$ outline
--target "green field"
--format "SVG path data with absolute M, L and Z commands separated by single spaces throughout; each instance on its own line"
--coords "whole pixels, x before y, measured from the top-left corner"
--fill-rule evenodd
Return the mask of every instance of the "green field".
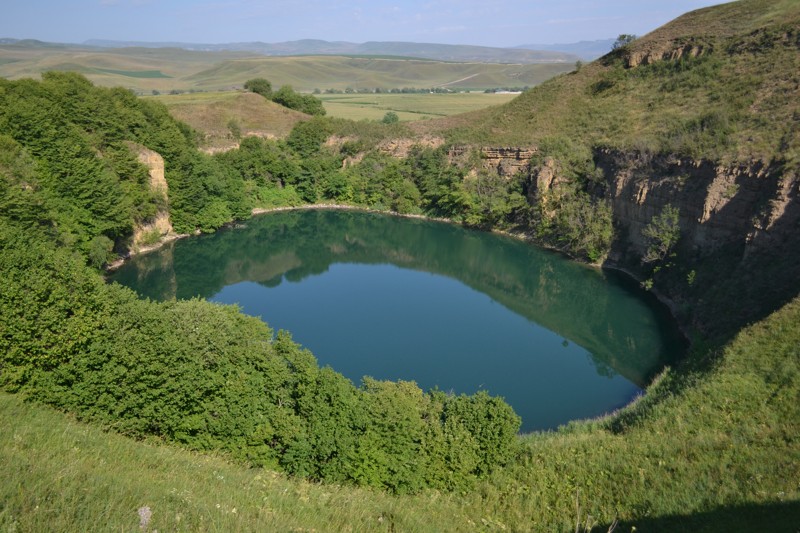
M 574 68 L 574 63 L 510 64 L 442 61 L 381 56 L 261 56 L 246 52 L 231 52 L 191 51 L 174 48 L 145 48 L 89 49 L 73 46 L 46 48 L 14 44 L 0 46 L 0 77 L 11 79 L 39 76 L 42 72 L 54 70 L 79 71 L 95 84 L 103 86 L 122 86 L 141 93 L 199 90 L 223 90 L 241 86 L 249 79 L 260 77 L 268 78 L 275 88 L 288 84 L 300 92 L 310 92 L 315 89 L 378 88 L 386 89 L 407 87 L 420 88 L 443 87 L 474 89 L 533 86 Z
M 153 78 L 171 78 L 171 76 L 166 75 L 158 70 L 135 70 L 129 71 L 110 69 L 102 69 L 98 68 L 97 70 L 104 73 L 129 77 L 136 78 L 150 79 Z
M 435 93 L 427 94 L 342 94 L 318 95 L 323 102 L 329 116 L 354 120 L 381 120 L 388 111 L 396 112 L 401 121 L 412 121 L 453 115 L 506 103 L 515 98 L 517 94 L 489 94 L 481 92 L 442 94 Z

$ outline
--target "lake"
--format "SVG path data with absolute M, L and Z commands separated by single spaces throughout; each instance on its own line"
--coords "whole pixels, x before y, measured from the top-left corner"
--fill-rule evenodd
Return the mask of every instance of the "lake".
M 174 242 L 157 251 L 133 258 L 109 277 L 145 296 L 160 300 L 200 296 L 216 302 L 238 304 L 246 314 L 259 316 L 273 328 L 290 330 L 295 340 L 312 351 L 322 366 L 328 365 L 358 384 L 363 376 L 389 380 L 412 380 L 425 390 L 435 387 L 448 392 L 471 394 L 482 389 L 504 398 L 523 419 L 522 431 L 552 429 L 571 420 L 600 416 L 628 404 L 662 368 L 683 354 L 683 341 L 666 309 L 628 277 L 583 265 L 509 237 L 466 229 L 452 224 L 349 210 L 313 210 L 282 211 L 255 217 L 238 227 Z

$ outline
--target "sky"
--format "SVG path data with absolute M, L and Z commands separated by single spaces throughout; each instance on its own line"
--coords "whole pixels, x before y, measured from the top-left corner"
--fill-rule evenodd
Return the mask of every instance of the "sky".
M 505 47 L 535 43 L 549 44 L 613 38 L 623 33 L 643 35 L 685 12 L 720 3 L 720 0 L 615 0 L 599 1 L 577 0 L 350 0 L 343 2 L 319 0 L 0 0 L 0 37 L 37 39 L 50 42 L 79 43 L 89 39 L 159 42 L 220 43 L 258 41 L 271 43 L 309 38 L 360 43 L 368 41 L 408 41 Z

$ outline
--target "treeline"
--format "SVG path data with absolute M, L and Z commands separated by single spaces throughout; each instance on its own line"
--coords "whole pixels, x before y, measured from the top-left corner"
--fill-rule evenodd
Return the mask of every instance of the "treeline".
M 173 224 L 177 232 L 212 231 L 230 220 L 249 216 L 250 209 L 241 180 L 236 180 L 211 158 L 197 151 L 195 133 L 187 126 L 174 120 L 162 104 L 137 97 L 123 88 L 96 88 L 82 76 L 72 73 L 46 72 L 41 82 L 28 79 L 16 81 L 0 80 L 0 134 L 5 152 L 18 155 L 10 157 L 23 186 L 30 187 L 65 243 L 92 254 L 98 266 L 111 256 L 113 246 L 120 250 L 136 225 L 148 221 L 158 210 L 161 198 L 150 191 L 148 170 L 136 160 L 139 147 L 146 147 L 163 155 L 169 189 L 169 209 Z
M 535 165 L 542 165 L 547 154 L 559 162 L 557 184 L 540 192 L 535 175 L 502 176 L 482 169 L 479 152 L 469 154 L 457 165 L 448 158 L 448 148 L 414 147 L 403 160 L 379 151 L 377 136 L 403 135 L 398 124 L 360 124 L 319 117 L 298 124 L 285 140 L 243 139 L 239 149 L 211 157 L 196 150 L 196 135 L 189 127 L 172 119 L 164 106 L 155 101 L 137 98 L 127 90 L 95 87 L 79 74 L 48 72 L 41 80 L 0 81 L 0 132 L 7 155 L 24 167 L 45 211 L 51 216 L 66 244 L 83 251 L 97 267 L 125 249 L 134 227 L 150 220 L 158 210 L 167 207 L 176 232 L 211 231 L 232 220 L 247 218 L 253 208 L 330 201 L 404 213 L 422 213 L 451 219 L 475 227 L 525 231 L 574 255 L 596 260 L 606 252 L 612 233 L 610 211 L 604 204 L 591 200 L 586 190 L 599 179 L 590 152 L 561 137 L 543 139 Z M 169 206 L 148 188 L 148 172 L 135 158 L 141 146 L 163 155 L 169 191 Z M 251 91 L 271 91 L 268 80 L 249 80 Z M 334 134 L 345 141 L 329 145 L 325 142 Z
M 258 319 L 247 317 L 234 308 L 195 300 L 160 303 L 140 299 L 128 289 L 104 283 L 96 268 L 124 247 L 134 227 L 166 206 L 178 231 L 211 230 L 232 219 L 248 217 L 252 205 L 287 204 L 333 199 L 409 212 L 424 209 L 443 213 L 456 212 L 466 200 L 456 186 L 464 172 L 447 164 L 443 151 L 418 150 L 405 162 L 371 151 L 360 164 L 342 166 L 345 159 L 365 148 L 357 140 L 333 150 L 323 145 L 335 123 L 322 117 L 300 123 L 284 142 L 245 138 L 240 149 L 212 157 L 197 152 L 194 132 L 170 118 L 162 104 L 138 99 L 126 90 L 96 88 L 77 74 L 47 73 L 42 80 L 0 81 L 0 299 L 0 387 L 74 413 L 80 417 L 135 437 L 155 436 L 196 450 L 221 450 L 248 464 L 273 467 L 310 479 L 374 486 L 397 492 L 413 492 L 428 486 L 448 490 L 467 487 L 515 455 L 520 420 L 506 403 L 483 392 L 469 397 L 421 390 L 413 383 L 366 380 L 358 387 L 329 368 L 320 369 L 313 355 L 297 346 L 286 333 L 275 334 Z M 155 150 L 163 156 L 170 190 L 168 206 L 149 190 L 147 170 L 135 158 L 140 146 Z
M 447 146 L 436 148 L 413 146 L 405 158 L 397 158 L 378 150 L 371 128 L 393 128 L 394 124 L 372 125 L 364 124 L 361 132 L 343 131 L 341 123 L 327 118 L 316 118 L 297 125 L 286 140 L 267 140 L 254 137 L 243 139 L 239 149 L 216 155 L 215 159 L 244 182 L 255 203 L 264 206 L 325 202 L 343 203 L 378 210 L 388 210 L 404 214 L 421 214 L 447 218 L 471 227 L 527 232 L 542 242 L 581 258 L 596 262 L 607 253 L 613 234 L 611 210 L 606 203 L 593 199 L 587 191 L 601 181 L 600 169 L 595 168 L 591 151 L 561 137 L 545 138 L 532 165 L 542 167 L 552 162 L 555 179 L 551 187 L 539 191 L 536 175 L 521 174 L 506 177 L 483 169 L 479 151 L 466 154 L 458 164 L 450 159 Z M 338 144 L 327 145 L 326 141 L 334 134 L 345 140 Z

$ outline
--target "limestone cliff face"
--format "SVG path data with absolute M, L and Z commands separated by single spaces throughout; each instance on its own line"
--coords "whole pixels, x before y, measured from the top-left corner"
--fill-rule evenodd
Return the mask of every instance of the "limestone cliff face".
M 483 170 L 496 173 L 502 177 L 509 178 L 519 173 L 529 173 L 531 169 L 531 160 L 539 151 L 534 148 L 504 147 L 481 147 L 479 150 L 480 166 Z M 466 147 L 452 147 L 448 152 L 448 158 L 451 164 L 467 159 L 473 149 Z
M 667 41 L 665 42 L 646 43 L 650 46 L 644 46 L 639 49 L 628 52 L 624 57 L 627 68 L 634 68 L 640 65 L 646 65 L 651 64 L 657 61 L 666 60 L 675 61 L 684 58 L 696 57 L 712 51 L 711 46 L 705 43 L 691 42 Z
M 414 146 L 421 146 L 427 148 L 437 148 L 443 145 L 445 141 L 442 137 L 424 136 L 417 139 L 411 139 L 405 138 L 385 140 L 377 147 L 381 152 L 390 156 L 400 158 L 407 158 L 411 151 Z
M 694 332 L 712 337 L 727 334 L 763 317 L 800 293 L 800 175 L 783 167 L 781 162 L 753 161 L 749 163 L 730 164 L 666 155 L 647 155 L 603 149 L 595 152 L 594 161 L 604 178 L 591 183 L 588 190 L 596 199 L 608 202 L 613 210 L 614 238 L 604 266 L 621 267 L 644 278 L 654 277 L 657 291 L 667 299 L 680 322 Z M 674 257 L 663 268 L 656 271 L 641 261 L 650 244 L 642 231 L 669 206 L 678 210 L 680 234 Z M 541 201 L 546 215 L 550 198 L 557 193 L 564 178 L 560 176 L 559 162 L 546 157 L 543 162 L 530 169 L 528 194 L 530 202 Z
M 719 338 L 761 319 L 793 298 L 800 292 L 800 177 L 796 172 L 786 171 L 779 162 L 724 165 L 708 160 L 696 160 L 665 156 L 646 157 L 609 151 L 596 153 L 596 163 L 605 173 L 605 188 L 599 187 L 595 194 L 608 200 L 612 206 L 615 228 L 615 237 L 606 265 L 623 267 L 655 279 L 657 291 L 668 299 L 679 321 L 701 336 Z M 663 270 L 653 272 L 640 263 L 648 244 L 642 231 L 668 205 L 679 210 L 680 237 L 675 256 Z
M 727 166 L 710 161 L 665 156 L 647 157 L 604 150 L 596 153 L 596 163 L 605 173 L 607 188 L 602 194 L 610 201 L 619 237 L 609 260 L 614 261 L 631 261 L 643 254 L 648 244 L 641 232 L 668 204 L 679 210 L 682 245 L 697 254 L 707 254 L 727 245 L 738 245 L 746 254 L 764 246 L 778 246 L 795 238 L 793 229 L 800 218 L 800 178 L 793 173 L 785 174 L 780 165 L 760 162 Z
M 137 154 L 137 159 L 149 169 L 151 191 L 162 199 L 161 203 L 164 207 L 158 210 L 155 216 L 150 220 L 134 228 L 133 241 L 133 247 L 140 247 L 148 241 L 152 241 L 154 232 L 158 232 L 158 239 L 162 238 L 173 233 L 173 229 L 167 208 L 168 202 L 168 187 L 164 171 L 164 161 L 161 155 L 140 145 L 131 145 L 132 150 Z

